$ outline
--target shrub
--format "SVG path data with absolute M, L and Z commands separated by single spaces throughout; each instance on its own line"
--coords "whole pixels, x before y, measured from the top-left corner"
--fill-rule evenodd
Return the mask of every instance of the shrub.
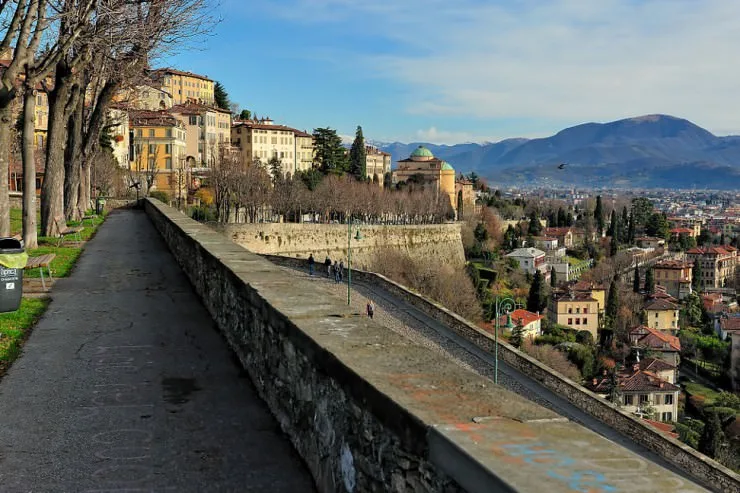
M 161 201 L 162 202 L 166 204 L 169 204 L 170 200 L 168 195 L 166 192 L 162 191 L 154 191 L 149 194 L 150 198 L 151 197 Z
M 693 448 L 698 448 L 698 445 L 701 434 L 695 431 L 690 427 L 682 423 L 676 423 L 676 430 L 678 433 L 680 440 Z
M 577 367 L 567 359 L 566 355 L 562 352 L 549 345 L 534 345 L 529 343 L 525 340 L 522 349 L 528 354 L 542 363 L 565 376 L 577 382 L 581 381 L 581 375 Z
M 735 409 L 736 411 L 740 411 L 740 396 L 736 394 L 729 392 L 722 391 L 714 400 L 714 405 L 718 407 L 723 407 Z
M 195 197 L 199 199 L 202 206 L 208 207 L 212 205 L 214 201 L 213 193 L 208 189 L 202 188 L 195 193 Z
M 733 408 L 714 406 L 710 407 L 704 407 L 704 415 L 708 418 L 706 419 L 711 419 L 711 414 L 717 415 L 721 424 L 724 426 L 736 418 L 737 411 Z
M 591 332 L 587 330 L 581 330 L 576 333 L 575 340 L 577 343 L 590 346 L 594 344 L 594 340 L 593 336 Z

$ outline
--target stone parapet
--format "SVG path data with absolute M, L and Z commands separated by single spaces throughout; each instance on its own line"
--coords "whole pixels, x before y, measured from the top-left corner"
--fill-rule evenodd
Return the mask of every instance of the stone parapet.
M 704 490 L 542 407 L 528 401 L 463 368 L 443 356 L 421 347 L 351 310 L 341 299 L 321 294 L 313 280 L 293 276 L 162 203 L 147 198 L 144 207 L 256 387 L 312 473 L 320 492 L 445 492 L 540 491 L 545 484 L 549 492 L 700 491 Z

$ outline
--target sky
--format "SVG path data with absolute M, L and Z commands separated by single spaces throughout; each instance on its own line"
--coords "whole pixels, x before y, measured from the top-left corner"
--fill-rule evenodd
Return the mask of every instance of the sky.
M 495 142 L 506 138 L 547 136 L 569 126 L 592 121 L 603 122 L 658 112 L 688 119 L 718 135 L 740 134 L 740 112 L 734 109 L 740 82 L 740 65 L 736 63 L 740 40 L 740 2 L 729 0 L 284 0 L 275 1 L 221 0 L 214 13 L 220 20 L 210 35 L 161 60 L 159 64 L 199 73 L 222 83 L 233 102 L 275 122 L 310 131 L 317 127 L 332 127 L 343 135 L 352 135 L 360 124 L 366 139 L 387 142 L 430 142 L 440 144 L 467 142 Z

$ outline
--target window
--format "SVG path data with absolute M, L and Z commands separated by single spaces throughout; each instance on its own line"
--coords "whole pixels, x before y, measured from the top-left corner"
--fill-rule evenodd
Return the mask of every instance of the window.
M 573 324 L 573 320 L 572 318 L 568 318 L 568 320 L 567 325 L 571 325 Z
M 136 136 L 138 137 L 142 137 L 143 133 L 142 129 L 137 129 L 136 132 Z
M 655 318 L 658 318 L 659 315 L 656 311 L 655 316 Z
M 583 318 L 583 325 L 587 325 L 588 321 L 587 323 L 587 318 Z
M 575 325 L 580 325 L 581 318 L 580 320 L 580 318 L 576 318 L 575 321 Z
M 172 129 L 168 129 L 170 128 L 166 129 L 166 137 L 172 137 Z
M 153 170 L 154 168 L 155 170 L 155 161 L 154 156 L 149 156 L 148 161 L 148 168 Z
M 664 403 L 667 405 L 672 405 L 673 403 L 673 394 L 667 394 L 663 397 L 665 397 L 665 399 Z
M 172 145 L 170 144 L 165 144 L 165 154 L 171 154 L 172 150 Z
M 148 153 L 151 154 L 155 154 L 156 152 L 156 144 L 149 144 L 148 147 Z
M 645 394 L 640 394 L 639 397 L 639 403 L 642 404 L 647 404 L 649 401 L 649 395 Z
M 172 168 L 172 159 L 170 158 L 166 158 L 165 161 L 165 167 L 167 170 L 171 170 Z
M 634 400 L 633 399 L 634 396 L 632 395 L 625 395 L 624 398 L 624 404 L 627 405 L 633 405 Z
M 662 421 L 666 422 L 673 421 L 672 418 L 672 412 L 663 412 L 661 416 L 662 420 Z
M 569 307 L 568 309 L 568 313 L 571 314 L 573 313 L 573 311 L 572 307 Z
M 153 129 L 149 129 L 148 134 L 149 137 L 154 137 L 155 135 L 155 130 Z
M 580 307 L 576 307 L 576 313 L 579 314 L 580 312 Z
M 588 314 L 589 313 L 588 308 L 589 307 L 584 307 L 583 312 L 584 314 Z

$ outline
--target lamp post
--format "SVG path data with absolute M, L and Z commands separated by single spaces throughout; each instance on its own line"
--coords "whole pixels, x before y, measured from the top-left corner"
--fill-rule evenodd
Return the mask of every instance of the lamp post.
M 347 251 L 348 257 L 348 262 L 347 267 L 348 273 L 347 302 L 350 306 L 351 298 L 351 245 L 352 235 L 351 233 L 353 224 L 356 224 L 350 216 L 347 220 L 348 230 L 348 247 Z M 356 232 L 354 239 L 359 241 L 363 238 L 358 228 Z
M 507 297 L 503 297 L 501 298 L 497 296 L 494 301 L 495 307 L 495 331 L 494 335 L 495 343 L 495 347 L 494 360 L 495 364 L 494 371 L 494 383 L 498 383 L 498 337 L 500 321 L 499 320 L 501 315 L 506 314 L 508 315 L 507 320 L 506 327 L 510 329 L 514 326 L 513 325 L 510 314 L 513 310 L 517 308 L 517 304 L 514 299 Z

